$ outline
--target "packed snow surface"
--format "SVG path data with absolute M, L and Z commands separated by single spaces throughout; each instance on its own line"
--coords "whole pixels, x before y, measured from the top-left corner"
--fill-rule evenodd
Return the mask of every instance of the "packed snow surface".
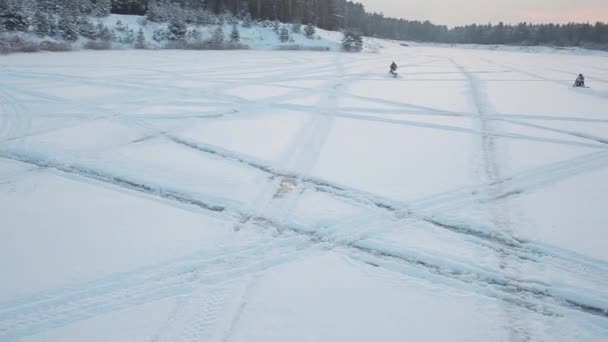
M 608 332 L 608 57 L 595 55 L 504 52 L 441 46 L 401 46 L 387 42 L 379 53 L 356 54 L 291 51 L 114 51 L 0 56 L 0 341 L 166 341 L 293 342 L 316 341 L 607 341 Z M 574 89 L 570 86 L 578 73 L 585 73 L 590 89 Z M 389 77 L 388 66 L 393 59 L 400 65 L 398 78 Z

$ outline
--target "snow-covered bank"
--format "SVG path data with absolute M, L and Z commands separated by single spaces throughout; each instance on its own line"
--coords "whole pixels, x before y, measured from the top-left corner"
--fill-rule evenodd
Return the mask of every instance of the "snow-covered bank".
M 172 39 L 168 23 L 157 23 L 148 20 L 143 16 L 113 14 L 106 17 L 88 19 L 92 26 L 88 37 L 81 36 L 73 42 L 47 37 L 42 38 L 33 33 L 13 32 L 0 34 L 0 52 L 23 52 L 80 50 L 85 49 L 106 50 L 183 48 L 188 49 L 231 49 L 229 43 L 238 44 L 237 48 L 260 50 L 295 50 L 338 51 L 342 49 L 343 33 L 315 28 L 313 35 L 307 35 L 299 25 L 266 21 L 245 23 L 241 20 L 225 21 L 219 25 L 186 25 L 183 39 Z M 382 46 L 380 40 L 369 38 L 364 38 L 363 52 L 377 52 Z

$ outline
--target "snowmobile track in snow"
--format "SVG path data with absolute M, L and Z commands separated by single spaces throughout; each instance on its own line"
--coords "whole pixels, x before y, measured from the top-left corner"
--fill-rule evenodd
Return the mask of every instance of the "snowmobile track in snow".
M 291 232 L 306 238 L 310 242 L 298 248 L 306 248 L 320 244 L 328 244 L 373 256 L 397 261 L 409 267 L 419 268 L 431 274 L 477 286 L 481 284 L 492 287 L 496 293 L 490 297 L 512 301 L 503 297 L 515 291 L 530 297 L 519 304 L 529 309 L 539 305 L 544 306 L 550 304 L 608 318 L 608 308 L 597 307 L 590 303 L 580 303 L 570 298 L 564 298 L 552 293 L 551 287 L 536 283 L 530 283 L 522 280 L 512 279 L 485 271 L 485 275 L 476 272 L 474 267 L 454 270 L 432 261 L 419 258 L 411 255 L 368 246 L 362 241 L 336 241 L 325 232 L 298 226 L 276 222 L 273 218 L 260 217 L 240 212 L 236 209 L 211 205 L 186 195 L 163 189 L 153 185 L 139 182 L 83 167 L 62 165 L 56 162 L 3 153 L 3 157 L 46 168 L 54 169 L 63 173 L 83 177 L 146 194 L 228 216 L 232 219 L 246 219 L 260 227 L 284 232 Z M 87 317 L 82 311 L 86 308 L 86 312 L 97 313 L 115 309 L 115 305 L 95 304 L 95 300 L 85 295 L 80 295 L 81 300 L 75 302 L 71 301 L 68 307 L 64 307 L 64 300 L 53 297 L 33 302 L 23 299 L 20 305 L 6 303 L 0 306 L 0 314 L 4 317 L 19 317 L 22 334 L 28 334 L 50 326 L 58 326 Z M 188 290 L 181 286 L 189 281 L 200 281 L 201 277 L 188 278 L 193 272 L 186 272 L 186 276 L 179 272 L 175 280 L 167 279 L 171 285 L 157 292 L 153 285 L 152 295 L 143 290 L 127 292 L 127 296 L 135 296 L 125 304 L 134 305 L 183 293 Z M 118 282 L 105 295 L 112 297 L 125 295 L 122 283 Z M 225 265 L 221 265 L 219 273 L 226 273 L 238 276 L 248 269 L 247 265 L 240 267 L 238 272 L 231 270 L 225 270 Z M 15 335 L 16 330 L 5 327 L 4 332 Z M 279 235 L 278 249 L 286 247 L 281 242 L 283 237 Z M 63 318 L 57 313 L 66 311 L 71 314 Z M 94 286 L 90 291 L 94 297 L 97 292 Z M 148 286 L 146 282 L 138 281 L 137 285 Z M 88 285 L 75 292 L 87 291 Z M 222 276 L 219 281 L 226 281 L 230 279 Z M 270 259 L 270 267 L 277 262 Z M 545 311 L 533 310 L 546 315 Z M 286 249 L 293 253 L 292 246 Z M 24 304 L 27 309 L 18 309 Z M 56 299 L 56 305 L 51 303 Z M 284 252 L 278 254 L 284 256 Z
M 474 201 L 489 202 L 500 200 L 523 194 L 527 192 L 556 182 L 563 179 L 608 166 L 608 151 L 601 151 L 570 160 L 544 166 L 537 169 L 520 173 L 501 181 L 503 188 L 503 192 L 490 197 L 484 195 L 484 189 L 496 186 L 496 183 L 470 187 L 437 195 L 410 203 L 402 203 L 326 181 L 314 178 L 304 177 L 298 174 L 278 170 L 271 165 L 244 155 L 205 144 L 198 143 L 174 136 L 168 136 L 171 140 L 183 146 L 221 158 L 251 167 L 277 177 L 295 179 L 310 186 L 317 191 L 325 192 L 357 203 L 382 209 L 400 217 L 406 217 L 421 220 L 436 226 L 456 233 L 470 236 L 493 243 L 499 246 L 515 249 L 516 255 L 526 259 L 532 259 L 542 256 L 546 253 L 531 247 L 532 243 L 504 236 L 498 232 L 477 230 L 462 224 L 453 224 L 434 217 L 433 212 L 444 210 L 446 205 L 451 209 L 465 206 Z M 579 260 L 582 264 L 587 265 L 587 261 Z M 603 267 L 608 270 L 608 264 Z
M 186 69 L 167 74 L 172 78 L 196 81 L 205 76 L 211 85 L 195 89 L 175 84 L 175 88 L 185 99 L 195 95 L 214 102 L 181 103 L 185 108 L 205 104 L 218 109 L 211 113 L 189 114 L 190 108 L 174 115 L 169 112 L 158 115 L 139 114 L 135 108 L 153 99 L 145 93 L 170 87 L 155 83 L 161 79 L 154 74 L 167 71 L 145 69 L 154 73 L 135 77 L 130 83 L 42 73 L 14 73 L 7 76 L 46 79 L 65 85 L 86 85 L 125 89 L 136 95 L 133 102 L 128 102 L 135 110 L 102 117 L 102 119 L 117 118 L 122 123 L 152 127 L 147 121 L 218 118 L 238 112 L 240 115 L 255 115 L 264 111 L 295 111 L 310 114 L 311 122 L 325 123 L 334 117 L 439 130 L 444 132 L 459 132 L 492 140 L 495 137 L 592 148 L 598 151 L 503 178 L 498 172 L 495 177 L 475 186 L 469 186 L 433 195 L 408 204 L 311 176 L 314 158 L 320 151 L 327 133 L 298 138 L 296 144 L 315 144 L 309 155 L 273 164 L 253 158 L 252 156 L 183 138 L 177 132 L 179 129 L 157 129 L 156 133 L 134 140 L 133 144 L 159 138 L 212 157 L 267 173 L 272 180 L 254 203 L 264 202 L 260 208 L 242 207 L 227 199 L 207 197 L 206 194 L 193 195 L 173 187 L 168 183 L 143 181 L 134 176 L 121 175 L 121 172 L 86 166 L 86 163 L 63 163 L 55 158 L 6 149 L 0 150 L 0 157 L 42 168 L 62 177 L 115 189 L 128 195 L 134 195 L 240 224 L 264 233 L 259 241 L 216 249 L 125 273 L 111 275 L 92 282 L 0 303 L 0 340 L 27 336 L 106 313 L 164 299 L 177 299 L 178 304 L 169 321 L 154 334 L 153 340 L 204 340 L 217 331 L 219 324 L 229 327 L 223 340 L 230 339 L 231 330 L 237 325 L 247 294 L 223 286 L 255 277 L 259 272 L 330 249 L 382 270 L 446 285 L 472 293 L 474 292 L 537 314 L 562 317 L 567 310 L 608 319 L 608 305 L 601 298 L 587 296 L 584 288 L 559 286 L 550 281 L 523 279 L 484 265 L 459 263 L 446 256 L 436 257 L 405 248 L 392 247 L 366 238 L 378 233 L 368 227 L 366 219 L 390 218 L 399 223 L 399 229 L 408 230 L 408 222 L 426 223 L 431 229 L 438 229 L 515 260 L 515 262 L 554 267 L 572 276 L 570 268 L 583 268 L 585 278 L 588 274 L 597 274 L 594 282 L 601 282 L 608 275 L 608 263 L 546 245 L 474 223 L 453 221 L 441 214 L 476 203 L 494 203 L 514 198 L 580 174 L 608 167 L 606 139 L 569 130 L 555 129 L 530 123 L 527 120 L 606 123 L 608 120 L 574 117 L 484 113 L 483 121 L 490 125 L 501 121 L 564 134 L 564 139 L 385 118 L 373 114 L 408 114 L 472 119 L 481 113 L 464 113 L 346 93 L 339 82 L 373 79 L 368 73 L 345 74 L 343 69 L 338 83 L 331 72 L 337 65 L 332 61 L 312 68 L 303 61 L 275 65 L 261 78 L 242 79 L 243 74 L 259 75 L 260 70 L 248 72 L 249 65 L 234 68 L 228 72 L 211 67 L 198 70 L 198 74 L 188 74 Z M 374 213 L 372 215 L 361 215 L 361 231 L 344 229 L 350 222 L 319 227 L 291 222 L 284 213 L 305 190 L 319 191 L 350 204 L 353 203 Z M 227 93 L 234 88 L 256 84 L 273 85 L 276 83 L 310 79 L 328 81 L 319 89 L 282 85 L 289 92 L 253 100 Z M 309 93 L 328 97 L 313 106 L 280 103 L 292 97 L 299 98 Z M 241 304 L 231 317 L 218 323 L 221 309 L 232 295 Z M 337 107 L 339 98 L 369 101 L 369 107 Z M 18 122 L 11 130 L 17 139 L 38 133 L 26 132 L 29 128 Z M 271 187 L 286 179 L 289 190 L 284 193 Z M 110 98 L 110 96 L 95 97 L 90 109 Z M 374 104 L 385 104 L 395 109 L 379 109 L 374 113 Z M 446 59 L 436 58 L 418 64 L 430 64 Z M 20 108 L 7 106 L 10 115 Z M 45 101 L 63 101 L 58 97 L 49 97 Z M 587 140 L 566 140 L 566 135 Z M 319 124 L 326 132 L 332 124 Z M 329 85 L 337 83 L 333 92 Z

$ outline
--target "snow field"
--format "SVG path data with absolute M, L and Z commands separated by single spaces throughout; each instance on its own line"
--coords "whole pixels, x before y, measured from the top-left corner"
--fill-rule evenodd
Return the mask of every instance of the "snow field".
M 0 284 L 0 340 L 30 341 L 358 341 L 383 340 L 474 341 L 600 341 L 608 337 L 608 256 L 604 247 L 606 216 L 603 210 L 608 162 L 608 97 L 604 73 L 592 73 L 589 91 L 570 89 L 569 69 L 593 70 L 606 57 L 520 53 L 420 46 L 405 48 L 386 43 L 380 54 L 244 51 L 117 51 L 1 56 L 4 85 L 0 89 L 0 233 L 0 272 L 8 279 Z M 393 59 L 400 64 L 400 78 L 390 78 L 387 67 Z

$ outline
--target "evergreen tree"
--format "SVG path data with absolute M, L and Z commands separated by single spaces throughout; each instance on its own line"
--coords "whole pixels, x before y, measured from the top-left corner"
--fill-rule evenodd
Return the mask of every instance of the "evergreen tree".
M 252 17 L 250 13 L 246 13 L 243 18 L 243 27 L 249 28 L 252 27 L 253 21 Z
M 102 41 L 109 42 L 113 40 L 114 36 L 111 30 L 100 22 L 97 25 L 97 34 L 98 38 L 102 40 Z
M 62 17 L 67 16 L 71 16 L 73 21 L 77 21 L 79 16 L 82 14 L 82 10 L 81 1 L 79 0 L 63 0 L 63 6 L 60 6 L 60 13 L 59 13 Z
M 81 35 L 86 38 L 93 39 L 97 39 L 98 37 L 98 33 L 96 28 L 95 25 L 90 22 L 85 18 L 83 17 L 84 18 L 80 18 L 80 20 L 78 23 L 78 30 L 80 34 Z
M 153 40 L 157 42 L 160 42 L 166 39 L 167 35 L 167 33 L 165 30 L 161 29 L 158 29 L 153 32 Z
M 220 47 L 223 45 L 225 38 L 224 34 L 223 27 L 222 25 L 218 25 L 218 26 L 214 31 L 211 38 L 211 44 L 216 47 Z
M 111 12 L 112 5 L 112 1 L 110 0 L 96 0 L 94 5 L 93 8 L 92 12 L 95 16 L 102 17 L 108 16 Z
M 193 14 L 194 18 L 194 23 L 198 25 L 202 25 L 205 26 L 209 25 L 214 24 L 214 18 L 212 14 L 206 10 L 202 8 L 195 10 Z
M 11 31 L 22 31 L 24 32 L 28 30 L 30 24 L 28 18 L 24 14 L 24 9 L 18 1 L 20 0 L 0 0 L 0 30 Z
M 201 41 L 202 37 L 201 32 L 197 29 L 196 28 L 194 29 L 189 31 L 187 35 L 189 40 L 196 42 L 197 42 Z
M 177 19 L 173 19 L 170 24 L 168 28 L 168 34 L 167 38 L 170 40 L 177 41 L 184 41 L 187 33 L 187 28 L 185 23 L 184 22 Z
M 293 24 L 292 24 L 291 28 L 293 33 L 298 34 L 300 34 L 302 31 L 302 27 L 301 23 L 297 22 Z
M 233 25 L 238 24 L 238 18 L 235 16 L 229 13 L 227 13 L 225 17 L 226 17 L 226 22 L 227 20 L 228 24 Z
M 134 30 L 130 28 L 127 27 L 127 28 L 122 39 L 122 43 L 125 44 L 134 44 L 136 40 L 136 36 Z
M 77 0 L 78 6 L 78 13 L 81 14 L 85 15 L 89 15 L 93 14 L 93 3 L 89 0 Z
M 308 23 L 310 24 L 307 24 L 304 30 L 305 36 L 310 39 L 314 38 L 315 34 L 316 34 L 316 30 L 312 23 Z
M 225 13 L 221 14 L 222 15 L 217 16 L 217 22 L 216 20 L 217 25 L 223 26 L 224 25 L 226 21 L 226 17 Z
M 149 3 L 146 15 L 147 19 L 153 22 L 162 22 L 168 19 L 168 16 L 166 10 L 166 2 L 160 2 L 157 0 L 151 0 Z
M 240 34 L 238 28 L 236 24 L 235 23 L 232 27 L 232 32 L 231 30 L 230 38 L 231 42 L 235 43 L 240 41 Z
M 74 1 L 70 1 L 66 6 L 63 13 L 61 15 L 58 25 L 59 34 L 67 41 L 76 41 L 79 36 L 79 29 L 76 14 L 78 12 L 77 8 L 72 6 L 78 4 Z
M 352 52 L 360 52 L 363 47 L 363 40 L 361 32 L 353 29 L 344 31 L 344 36 L 342 42 L 342 46 L 345 51 Z
M 61 7 L 62 9 L 61 3 L 55 0 L 37 0 L 36 3 L 36 9 L 41 12 L 49 14 L 59 14 L 61 11 Z
M 289 41 L 290 39 L 290 35 L 289 30 L 286 25 L 283 25 L 280 30 L 279 35 L 279 40 L 284 43 Z
M 40 11 L 37 11 L 34 17 L 34 31 L 38 36 L 43 37 L 49 36 L 51 33 L 51 22 L 49 17 L 47 14 Z
M 134 46 L 134 48 L 139 49 L 144 49 L 148 46 L 147 45 L 143 30 L 140 28 L 137 35 Z
M 125 26 L 121 20 L 118 20 L 115 24 L 114 30 L 117 32 L 122 33 L 126 31 L 127 27 L 128 26 Z

